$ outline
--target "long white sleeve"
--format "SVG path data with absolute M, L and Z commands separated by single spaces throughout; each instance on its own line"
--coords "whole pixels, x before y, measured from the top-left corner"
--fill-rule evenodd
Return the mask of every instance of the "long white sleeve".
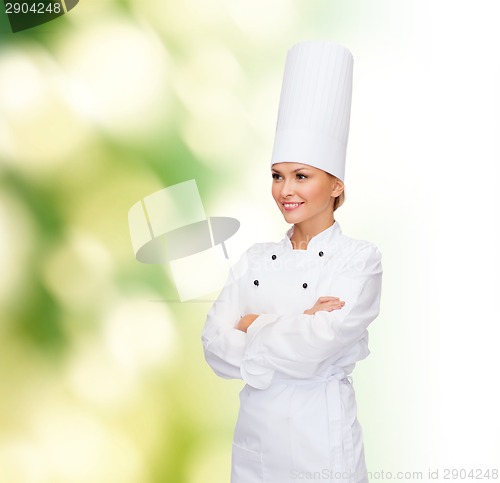
M 261 314 L 247 329 L 245 350 L 240 364 L 242 379 L 255 388 L 264 389 L 270 386 L 275 370 L 294 378 L 306 378 L 313 377 L 324 362 L 341 356 L 343 352 L 366 335 L 367 326 L 378 316 L 380 306 L 382 275 L 381 254 L 375 245 L 368 244 L 353 255 L 342 271 L 333 276 L 328 288 L 331 293 L 321 293 L 320 296 L 339 296 L 346 304 L 341 310 L 327 311 L 320 311 L 313 315 L 299 314 L 295 315 Z
M 241 379 L 240 366 L 246 342 L 246 333 L 234 327 L 241 317 L 239 309 L 239 295 L 238 280 L 247 265 L 247 252 L 245 252 L 237 263 L 231 268 L 227 281 L 220 294 L 208 313 L 201 337 L 203 345 L 205 359 L 215 373 L 221 377 L 229 379 Z

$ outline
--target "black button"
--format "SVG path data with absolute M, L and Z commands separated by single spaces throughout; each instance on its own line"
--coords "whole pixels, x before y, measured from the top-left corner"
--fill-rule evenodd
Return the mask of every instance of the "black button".
M 258 280 L 254 280 L 254 285 L 258 286 L 259 285 L 259 281 Z
M 307 286 L 307 283 L 303 283 L 303 285 L 302 285 L 304 289 L 307 288 L 308 284 Z
M 321 257 L 324 255 L 323 251 L 320 251 L 319 254 L 320 258 Z
M 277 258 L 275 254 L 273 254 L 272 257 L 273 261 L 274 260 Z

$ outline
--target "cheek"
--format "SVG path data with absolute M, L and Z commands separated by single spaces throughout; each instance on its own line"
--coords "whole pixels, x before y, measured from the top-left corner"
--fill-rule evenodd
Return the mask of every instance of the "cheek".
M 303 192 L 305 197 L 307 197 L 309 201 L 314 202 L 319 202 L 322 197 L 322 190 L 317 186 L 311 185 L 306 188 L 304 188 Z
M 325 187 L 316 185 L 317 186 L 311 186 L 307 188 L 307 193 L 304 193 L 304 197 L 305 195 L 311 203 L 321 205 L 321 206 L 328 203 L 330 199 L 329 193 Z

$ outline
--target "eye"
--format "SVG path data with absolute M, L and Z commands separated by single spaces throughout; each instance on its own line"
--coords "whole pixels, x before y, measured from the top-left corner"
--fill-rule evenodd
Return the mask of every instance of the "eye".
M 297 177 L 299 177 L 299 179 L 307 179 L 307 176 L 303 174 L 299 173 L 297 173 Z
M 273 179 L 277 179 L 281 176 L 280 175 L 276 173 L 272 173 L 272 177 Z

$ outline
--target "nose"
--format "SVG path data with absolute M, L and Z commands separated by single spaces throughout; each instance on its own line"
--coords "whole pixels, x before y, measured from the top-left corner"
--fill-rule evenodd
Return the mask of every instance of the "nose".
M 292 196 L 294 193 L 293 185 L 293 181 L 289 179 L 285 179 L 282 184 L 281 189 L 281 195 L 284 199 L 288 196 Z

